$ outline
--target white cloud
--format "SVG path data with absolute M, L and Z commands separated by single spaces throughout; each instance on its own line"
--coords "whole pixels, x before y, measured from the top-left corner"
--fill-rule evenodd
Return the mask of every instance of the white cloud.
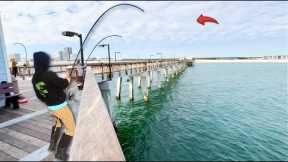
M 286 36 L 282 33 L 287 31 L 288 22 L 287 3 L 283 2 L 178 2 L 128 2 L 144 8 L 145 12 L 144 14 L 133 9 L 127 8 L 120 8 L 109 14 L 97 28 L 93 37 L 94 41 L 106 35 L 115 34 L 120 34 L 125 36 L 125 43 L 140 42 L 157 42 L 161 43 L 166 42 L 181 42 L 212 41 L 234 41 L 246 39 L 255 39 L 259 37 L 281 37 Z M 61 36 L 61 31 L 66 30 L 71 30 L 80 32 L 86 34 L 99 15 L 109 7 L 120 2 L 90 2 L 86 1 L 82 2 L 59 2 L 55 1 L 51 2 L 32 1 L 34 2 L 21 1 L 16 2 L 0 2 L 0 10 L 2 14 L 6 41 L 9 46 L 14 42 L 22 42 L 33 45 L 42 44 L 68 44 L 74 42 L 75 40 Z M 197 24 L 196 19 L 201 14 L 214 17 L 219 21 L 219 25 L 209 24 L 205 26 Z M 68 9 L 73 12 L 67 12 Z M 48 13 L 54 13 L 49 16 Z M 59 49 L 52 49 L 56 51 Z

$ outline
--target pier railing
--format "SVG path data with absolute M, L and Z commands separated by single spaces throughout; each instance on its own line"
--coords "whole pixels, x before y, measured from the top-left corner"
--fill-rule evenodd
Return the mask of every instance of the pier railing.
M 100 90 L 94 74 L 91 68 L 87 68 L 86 76 L 85 81 L 85 85 L 82 93 L 80 106 L 76 124 L 76 130 L 74 138 L 71 146 L 70 159 L 72 161 L 126 161 L 124 156 L 116 134 L 110 117 L 108 111 L 108 109 L 104 101 Z
M 103 86 L 105 87 L 104 83 L 109 83 L 109 79 L 102 82 L 98 82 L 95 76 L 98 67 L 89 66 L 86 71 L 86 75 L 84 83 L 84 88 L 82 92 L 80 105 L 76 125 L 76 130 L 71 149 L 69 160 L 76 161 L 124 161 L 125 159 L 120 143 L 119 143 L 113 122 L 109 103 L 105 103 L 104 97 Z M 137 85 L 138 89 L 142 85 L 144 100 L 146 102 L 148 101 L 150 88 L 153 81 L 153 72 L 157 74 L 162 78 L 165 83 L 181 74 L 186 68 L 188 64 L 182 61 L 175 62 L 166 62 L 165 64 L 157 62 L 133 62 L 129 64 L 125 63 L 114 64 L 114 68 L 113 72 L 115 73 L 120 72 L 116 76 L 116 96 L 117 101 L 121 99 L 121 83 L 123 75 L 127 75 L 128 79 L 128 96 L 130 101 L 134 101 L 134 87 L 133 80 L 137 81 Z M 101 74 L 103 74 L 104 69 L 101 69 Z M 103 62 L 100 68 L 104 67 Z M 108 65 L 105 71 L 108 72 Z M 115 82 L 110 82 L 111 85 Z M 128 65 L 132 67 L 127 67 Z
M 193 60 L 189 60 L 169 59 L 153 59 L 149 60 L 145 59 L 132 59 L 128 60 L 122 61 L 117 61 L 111 62 L 112 72 L 117 72 L 123 70 L 127 71 L 128 72 L 133 70 L 134 69 L 138 69 L 153 68 L 166 65 L 173 64 L 185 61 L 188 65 L 189 64 L 193 63 Z M 94 73 L 97 74 L 103 75 L 103 77 L 108 74 L 109 70 L 109 66 L 108 61 L 95 62 L 92 61 L 87 63 L 87 67 L 91 67 Z M 67 69 L 71 69 L 72 67 L 72 63 L 66 63 L 64 64 L 54 64 L 50 66 L 51 70 L 57 73 L 63 73 L 67 72 Z M 18 69 L 19 73 L 18 71 L 19 76 L 25 77 L 26 76 L 32 76 L 34 72 L 34 68 L 33 66 L 29 66 L 25 67 L 26 66 L 19 66 Z

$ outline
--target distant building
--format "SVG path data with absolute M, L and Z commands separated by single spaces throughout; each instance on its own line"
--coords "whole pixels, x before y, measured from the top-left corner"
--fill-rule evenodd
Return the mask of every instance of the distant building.
M 63 52 L 64 58 L 64 60 L 70 60 L 72 55 L 72 48 L 70 47 L 65 47 Z
M 58 52 L 59 56 L 59 60 L 62 61 L 68 61 L 73 59 L 74 57 L 72 53 L 72 48 L 71 47 L 67 47 L 62 50 Z

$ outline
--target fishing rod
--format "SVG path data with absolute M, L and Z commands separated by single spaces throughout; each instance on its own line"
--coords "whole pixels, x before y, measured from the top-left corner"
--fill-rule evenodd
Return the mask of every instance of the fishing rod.
M 145 11 L 141 8 L 135 5 L 127 3 L 120 3 L 122 4 L 118 4 L 113 6 L 109 8 L 100 15 L 88 32 L 88 33 L 85 38 L 84 40 L 82 49 L 86 46 L 87 42 L 88 41 L 89 41 L 91 37 L 91 32 L 92 34 L 95 30 L 96 26 L 105 15 L 114 8 L 116 8 L 120 6 L 127 6 L 132 7 L 141 11 L 142 12 L 143 12 Z M 76 62 L 78 59 L 80 52 L 81 54 L 81 49 L 80 49 L 72 66 L 71 72 L 70 72 L 69 76 L 71 77 L 73 70 L 75 66 Z

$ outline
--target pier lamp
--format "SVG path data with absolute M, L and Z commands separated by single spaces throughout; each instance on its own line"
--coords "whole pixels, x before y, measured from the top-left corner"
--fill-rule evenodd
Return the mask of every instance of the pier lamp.
M 71 37 L 78 36 L 80 41 L 80 45 L 81 59 L 81 64 L 84 68 L 84 62 L 83 47 L 82 34 L 77 33 L 75 32 L 69 31 L 66 31 L 62 32 L 63 37 L 64 36 Z
M 108 52 L 108 64 L 109 70 L 108 79 L 111 80 L 112 76 L 111 64 L 110 49 L 110 45 L 108 44 L 102 44 L 97 46 L 102 47 L 103 47 L 107 46 Z

